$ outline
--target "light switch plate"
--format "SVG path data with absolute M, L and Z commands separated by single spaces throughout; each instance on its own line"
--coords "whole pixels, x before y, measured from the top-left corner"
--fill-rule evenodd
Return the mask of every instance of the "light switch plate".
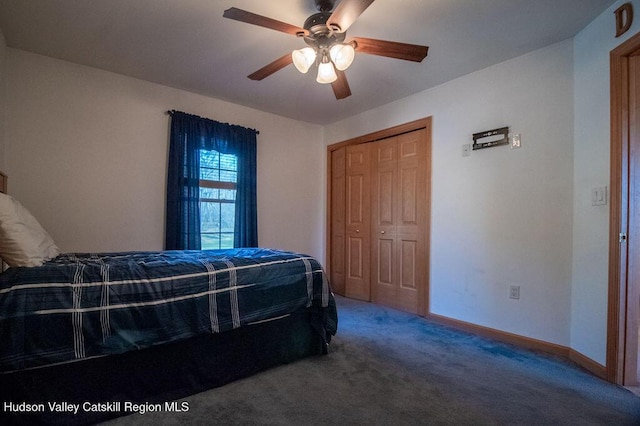
M 591 192 L 591 196 L 592 206 L 605 205 L 607 204 L 607 186 L 603 186 L 601 187 L 596 187 L 592 188 Z
M 464 144 L 462 147 L 462 156 L 465 157 L 470 156 L 471 152 L 471 144 Z
M 511 144 L 510 144 L 512 149 L 520 148 L 521 146 L 521 134 L 513 134 L 511 137 Z

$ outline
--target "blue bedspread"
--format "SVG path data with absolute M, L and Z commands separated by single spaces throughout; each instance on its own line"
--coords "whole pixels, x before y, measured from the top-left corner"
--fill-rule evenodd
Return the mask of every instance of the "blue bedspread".
M 320 317 L 320 326 L 328 341 L 337 328 L 337 317 L 334 300 L 321 265 L 312 257 L 295 253 L 265 249 L 109 253 L 97 254 L 64 254 L 40 267 L 28 268 L 11 268 L 0 275 L 0 373 L 119 353 L 174 341 L 205 333 L 217 333 L 307 310 Z

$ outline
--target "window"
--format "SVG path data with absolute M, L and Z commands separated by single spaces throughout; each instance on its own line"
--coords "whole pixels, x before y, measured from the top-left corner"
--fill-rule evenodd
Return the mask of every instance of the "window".
M 222 154 L 214 150 L 200 150 L 200 211 L 201 233 L 201 249 L 216 249 L 233 248 L 234 244 L 235 209 L 237 177 L 237 156 L 229 154 Z
M 241 247 L 258 247 L 256 176 L 257 155 L 256 130 L 219 122 L 178 111 L 172 111 L 167 176 L 165 250 L 198 250 L 204 248 L 232 247 Z

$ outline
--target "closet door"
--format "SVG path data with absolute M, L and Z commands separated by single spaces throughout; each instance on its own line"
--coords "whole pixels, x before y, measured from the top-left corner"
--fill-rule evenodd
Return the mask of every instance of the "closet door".
M 405 311 L 422 315 L 426 315 L 426 284 L 428 273 L 428 236 L 427 232 L 428 212 L 428 164 L 426 131 L 422 129 L 373 143 L 372 204 L 372 297 L 374 302 L 390 306 Z
M 396 291 L 395 285 L 397 273 L 397 250 L 396 231 L 397 213 L 396 209 L 398 184 L 398 172 L 397 168 L 398 158 L 398 137 L 394 137 L 372 143 L 373 152 L 372 191 L 372 248 L 371 252 L 372 274 L 372 302 L 379 303 L 395 307 Z
M 330 215 L 331 238 L 330 281 L 333 291 L 341 295 L 345 296 L 345 262 L 346 230 L 345 226 L 346 212 L 346 148 L 343 147 L 331 153 L 331 206 Z
M 347 297 L 368 301 L 370 300 L 370 253 L 369 255 L 371 225 L 370 220 L 370 144 L 351 145 L 346 148 L 346 215 L 345 232 L 346 238 L 345 293 Z

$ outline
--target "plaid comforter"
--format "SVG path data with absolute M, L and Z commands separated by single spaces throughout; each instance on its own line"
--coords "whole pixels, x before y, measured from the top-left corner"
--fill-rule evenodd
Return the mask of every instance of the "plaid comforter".
M 89 254 L 64 254 L 38 268 L 11 268 L 0 275 L 0 373 L 119 353 L 183 339 L 204 333 L 219 333 L 255 323 L 276 319 L 306 309 L 319 314 L 327 341 L 337 328 L 336 304 L 321 266 L 313 257 L 293 253 L 266 249 L 235 249 L 229 250 L 144 252 Z

